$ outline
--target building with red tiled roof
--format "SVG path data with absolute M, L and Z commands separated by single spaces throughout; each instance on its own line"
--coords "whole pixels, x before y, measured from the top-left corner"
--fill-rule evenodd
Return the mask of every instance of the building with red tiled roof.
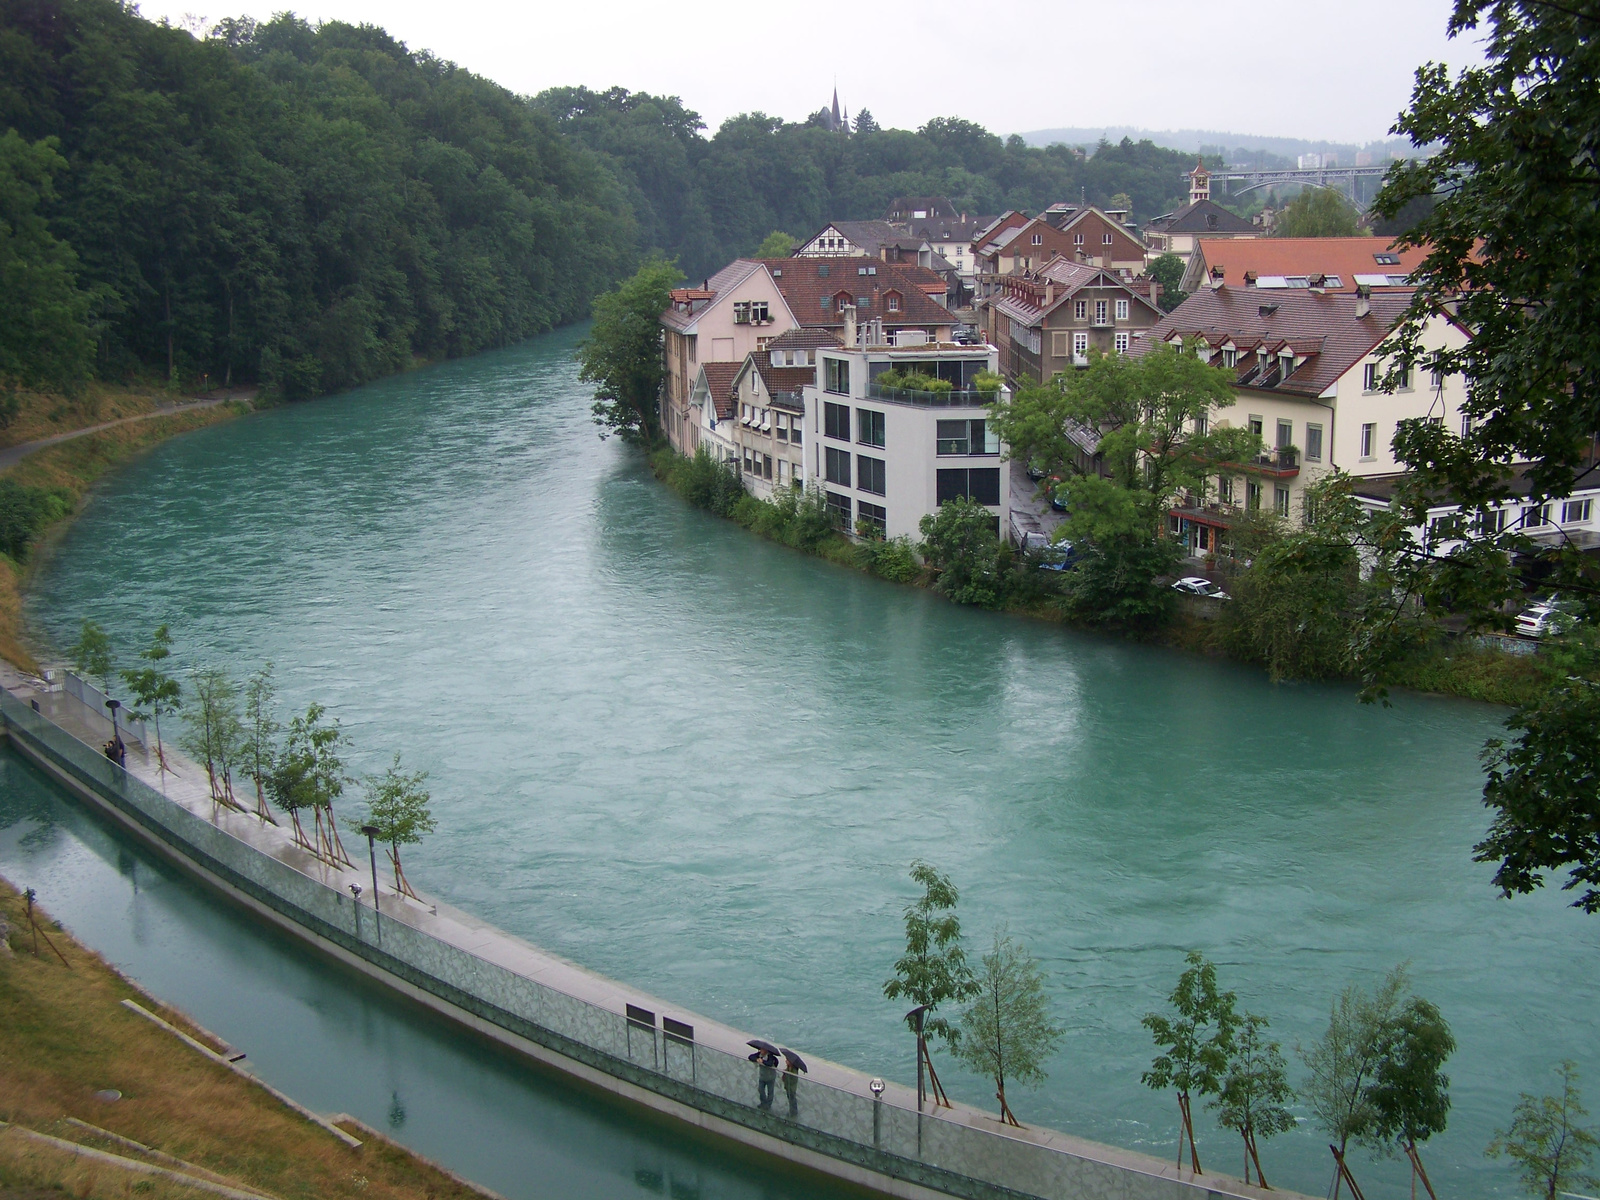
M 1320 279 L 1318 286 L 1333 292 L 1351 292 L 1363 285 L 1376 290 L 1411 286 L 1410 274 L 1428 254 L 1428 248 L 1400 248 L 1380 237 L 1337 237 L 1228 239 L 1198 238 L 1179 289 L 1192 293 L 1211 280 L 1242 287 L 1252 283 L 1259 289 L 1307 288 Z
M 758 260 L 769 270 L 774 285 L 781 293 L 796 325 L 829 329 L 842 334 L 846 327 L 845 308 L 853 308 L 851 317 L 857 328 L 874 322 L 886 332 L 922 332 L 932 341 L 948 340 L 954 323 L 950 312 L 925 294 L 921 283 L 893 264 L 850 256 Z
M 1039 272 L 1006 277 L 986 305 L 989 342 L 999 348 L 1001 371 L 1010 381 L 1042 383 L 1065 369 L 1086 365 L 1091 348 L 1103 353 L 1127 353 L 1134 342 L 1162 318 L 1158 305 L 1159 285 L 1144 279 L 1141 287 L 1111 270 L 1056 257 Z
M 1271 291 L 1226 286 L 1202 288 L 1151 329 L 1131 352 L 1137 357 L 1165 344 L 1189 348 L 1228 371 L 1236 402 L 1213 410 L 1206 419 L 1214 428 L 1228 425 L 1249 427 L 1263 438 L 1263 454 L 1249 463 L 1227 464 L 1208 488 L 1173 513 L 1173 528 L 1197 555 L 1212 553 L 1239 510 L 1262 509 L 1299 522 L 1305 488 L 1336 469 L 1358 477 L 1389 475 L 1401 469 L 1391 446 L 1401 420 L 1438 420 L 1459 431 L 1467 392 L 1460 376 L 1441 377 L 1414 365 L 1394 391 L 1386 391 L 1383 380 L 1391 364 L 1383 344 L 1412 300 L 1412 290 L 1333 292 L 1317 289 Z M 1442 313 L 1425 325 L 1422 350 L 1465 346 L 1467 331 Z
M 816 382 L 816 357 L 809 353 L 807 365 L 790 365 L 788 348 L 768 349 L 750 354 L 740 366 L 732 385 L 732 398 L 738 411 L 733 433 L 737 448 L 735 460 L 747 489 L 760 498 L 770 499 L 775 488 L 803 486 L 805 475 L 804 406 L 801 389 Z M 774 361 L 782 356 L 784 364 Z

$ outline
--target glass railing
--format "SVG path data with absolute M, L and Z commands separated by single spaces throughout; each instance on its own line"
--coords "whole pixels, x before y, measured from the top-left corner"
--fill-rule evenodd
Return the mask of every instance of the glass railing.
M 893 403 L 924 407 L 985 407 L 1001 397 L 998 389 L 981 390 L 975 389 L 940 391 L 930 391 L 884 386 L 872 381 L 868 388 L 868 397 Z

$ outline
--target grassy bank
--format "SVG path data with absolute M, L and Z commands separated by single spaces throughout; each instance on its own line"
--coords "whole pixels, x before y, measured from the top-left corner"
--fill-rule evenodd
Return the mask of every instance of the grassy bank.
M 249 410 L 244 402 L 232 402 L 126 423 L 36 450 L 0 478 L 0 655 L 27 671 L 38 667 L 22 638 L 22 593 L 28 567 L 37 546 L 57 534 L 80 509 L 91 488 L 109 472 L 171 436 L 232 419 Z M 128 416 L 152 411 L 156 405 L 142 406 L 147 398 L 129 392 L 118 401 L 137 409 Z M 119 418 L 110 404 L 93 420 L 82 421 L 72 429 Z M 31 437 L 50 436 L 63 430 L 53 429 Z
M 920 563 L 908 542 L 854 542 L 833 529 L 820 506 L 785 496 L 778 504 L 759 500 L 706 464 L 663 448 L 652 451 L 649 461 L 655 475 L 690 503 L 723 516 L 761 536 L 832 562 L 897 582 L 933 589 L 939 574 Z M 1548 680 L 1536 659 L 1475 646 L 1463 640 L 1444 640 L 1405 662 L 1390 686 L 1513 706 L 1533 698 Z M 993 608 L 1015 615 L 1075 627 L 1085 627 L 1072 616 L 1050 584 L 1037 578 L 1043 574 L 1017 558 L 1012 565 L 1014 579 L 1026 578 L 1028 586 L 1010 589 Z M 1144 638 L 1173 648 L 1218 657 L 1231 657 L 1222 621 L 1202 619 L 1180 609 L 1172 619 Z
M 480 1195 L 424 1161 L 353 1126 L 348 1131 L 368 1144 L 352 1150 L 244 1078 L 183 1045 L 170 1034 L 120 1005 L 131 998 L 208 1045 L 208 1037 L 179 1012 L 156 1005 L 102 960 L 42 916 L 41 924 L 70 966 L 65 966 L 41 939 L 35 959 L 19 895 L 0 880 L 0 912 L 10 924 L 9 955 L 0 948 L 0 1117 L 14 1128 L 0 1130 L 0 1195 L 29 1194 L 22 1189 L 61 1189 L 76 1197 L 203 1197 L 201 1191 L 42 1145 L 19 1134 L 20 1127 L 141 1161 L 155 1161 L 66 1120 L 74 1118 L 235 1181 L 233 1186 L 264 1191 L 283 1199 L 352 1196 L 463 1200 Z M 95 1097 L 105 1088 L 122 1093 L 113 1103 Z

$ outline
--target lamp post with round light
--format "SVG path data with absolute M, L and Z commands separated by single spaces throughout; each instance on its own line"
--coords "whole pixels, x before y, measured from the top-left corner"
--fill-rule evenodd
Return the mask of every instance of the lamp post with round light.
M 362 825 L 360 831 L 368 837 L 369 845 L 369 858 L 372 876 L 375 914 L 375 919 L 378 923 L 378 935 L 381 941 L 381 915 L 379 907 L 379 901 L 380 893 L 376 871 L 375 848 L 375 840 L 382 832 L 378 826 L 371 824 Z
M 121 701 L 114 699 L 107 699 L 104 706 L 110 710 L 113 727 L 112 752 L 112 760 L 123 766 L 121 749 L 122 745 L 117 720 L 117 713 L 122 705 Z

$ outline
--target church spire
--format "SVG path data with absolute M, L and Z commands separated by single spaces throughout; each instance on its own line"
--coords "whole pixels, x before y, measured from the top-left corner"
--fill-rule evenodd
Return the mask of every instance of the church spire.
M 842 126 L 841 109 L 837 91 L 837 86 L 835 85 L 833 96 L 831 111 L 830 129 L 834 131 L 840 130 Z

